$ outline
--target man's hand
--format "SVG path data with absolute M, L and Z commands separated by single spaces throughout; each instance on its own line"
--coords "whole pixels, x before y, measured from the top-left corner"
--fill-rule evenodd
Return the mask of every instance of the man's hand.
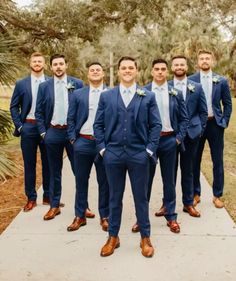
M 176 141 L 177 145 L 181 144 L 181 141 L 176 138 Z

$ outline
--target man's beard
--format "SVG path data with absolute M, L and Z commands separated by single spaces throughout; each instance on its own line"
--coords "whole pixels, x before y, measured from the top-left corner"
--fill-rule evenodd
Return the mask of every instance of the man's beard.
M 44 67 L 38 68 L 37 69 L 32 67 L 31 66 L 31 70 L 36 73 L 39 73 L 43 71 Z
M 203 65 L 199 68 L 204 71 L 209 71 L 210 70 L 210 66 L 208 65 Z
M 179 72 L 174 72 L 174 75 L 179 78 L 180 77 L 182 77 L 186 75 L 186 71 L 182 71 L 181 73 Z

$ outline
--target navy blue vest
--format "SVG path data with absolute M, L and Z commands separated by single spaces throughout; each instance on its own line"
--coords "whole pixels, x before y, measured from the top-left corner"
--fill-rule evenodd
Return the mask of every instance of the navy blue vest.
M 109 143 L 106 148 L 108 150 L 118 156 L 125 152 L 131 156 L 136 154 L 147 149 L 145 144 L 136 131 L 136 128 L 134 115 L 135 101 L 136 97 L 135 95 L 126 109 L 121 96 L 119 93 L 118 101 L 118 105 L 117 120 L 116 125 L 110 138 Z

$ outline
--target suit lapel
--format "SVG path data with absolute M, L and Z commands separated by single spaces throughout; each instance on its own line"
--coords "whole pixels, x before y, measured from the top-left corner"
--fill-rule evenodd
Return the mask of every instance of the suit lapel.
M 32 105 L 32 89 L 31 80 L 31 76 L 29 76 L 26 81 L 26 85 L 27 93 L 29 99 L 30 109 Z
M 213 101 L 217 87 L 217 83 L 214 83 L 213 80 L 214 76 L 218 76 L 214 74 L 216 73 L 212 73 L 212 101 Z
M 143 96 L 138 96 L 137 92 L 136 94 L 135 92 L 134 99 L 135 104 L 134 113 L 134 117 L 136 122 L 137 117 L 141 102 L 143 98 Z M 137 88 L 137 89 L 141 89 L 138 85 Z
M 187 104 L 191 93 L 190 92 L 189 88 L 189 84 L 191 84 L 191 80 L 190 82 L 187 78 L 187 83 L 186 96 L 185 103 Z
M 173 96 L 169 93 L 173 87 L 172 88 L 169 84 L 168 86 L 168 90 L 169 100 L 169 110 L 170 120 L 172 124 L 173 117 L 174 105 Z
M 118 107 L 118 100 L 120 93 L 119 86 L 116 87 L 112 89 L 114 90 L 112 90 L 113 92 L 111 96 L 112 97 L 111 102 L 112 102 L 113 114 L 114 119 L 115 121 L 117 117 Z

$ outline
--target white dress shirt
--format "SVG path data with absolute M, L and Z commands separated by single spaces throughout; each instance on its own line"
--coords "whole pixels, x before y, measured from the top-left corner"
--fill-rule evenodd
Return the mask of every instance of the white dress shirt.
M 169 98 L 168 86 L 167 82 L 166 82 L 160 86 L 158 86 L 153 80 L 152 85 L 152 92 L 156 93 L 155 94 L 156 99 L 160 114 L 162 123 L 162 131 L 165 132 L 173 131 L 170 120 Z
M 58 79 L 58 78 L 54 76 L 54 107 L 53 116 L 51 122 L 52 125 L 66 125 L 67 123 L 68 104 L 68 99 L 67 80 L 67 76 L 65 75 L 62 79 Z M 60 110 L 60 102 L 62 97 L 59 95 L 61 90 L 61 83 L 63 86 L 63 94 L 64 108 L 64 112 L 63 114 L 64 118 L 63 122 L 60 122 L 60 117 L 62 113 Z
M 42 75 L 39 77 L 37 77 L 31 74 L 31 87 L 32 99 L 32 103 L 30 111 L 27 116 L 26 119 L 35 119 L 35 112 L 37 97 L 38 92 L 38 88 L 40 83 L 45 81 L 45 77 L 46 76 Z
M 101 93 L 103 90 L 103 85 L 101 85 L 97 88 L 93 88 L 95 87 L 90 86 L 89 95 L 89 109 L 88 118 L 81 128 L 80 133 L 86 135 L 92 135 L 94 134 L 93 127 L 94 122 L 98 106 L 99 100 Z
M 183 80 L 179 80 L 174 77 L 174 87 L 182 92 L 184 100 L 186 100 L 187 84 L 187 78 L 186 76 Z
M 205 95 L 207 103 L 208 115 L 210 117 L 214 116 L 213 110 L 212 107 L 212 71 L 207 72 L 209 73 L 205 73 L 201 71 L 200 72 L 200 79 Z

